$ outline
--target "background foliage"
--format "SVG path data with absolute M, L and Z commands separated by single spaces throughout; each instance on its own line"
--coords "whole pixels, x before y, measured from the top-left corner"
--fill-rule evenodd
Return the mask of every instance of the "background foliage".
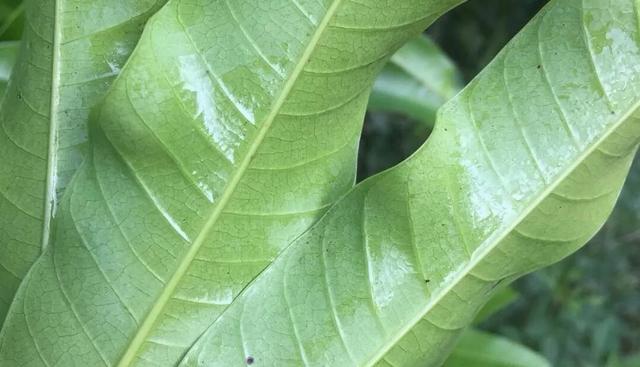
M 580 252 L 553 266 L 525 277 L 516 283 L 515 287 L 520 294 L 519 299 L 481 324 L 482 328 L 508 337 L 542 353 L 555 366 L 640 366 L 640 253 L 639 249 L 640 241 L 640 162 L 636 161 L 615 212 L 599 234 Z M 547 1 L 541 0 L 485 0 L 468 2 L 446 15 L 430 28 L 427 32 L 452 59 L 460 70 L 466 82 L 473 78 Z M 429 130 L 424 124 L 401 115 L 371 111 L 367 116 L 361 147 L 359 174 L 361 179 L 393 165 L 412 153 L 428 136 Z

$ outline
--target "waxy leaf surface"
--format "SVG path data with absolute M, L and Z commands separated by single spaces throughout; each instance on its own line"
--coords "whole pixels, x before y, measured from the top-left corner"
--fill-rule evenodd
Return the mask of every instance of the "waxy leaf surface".
M 0 364 L 15 365 L 147 366 L 176 364 L 196 339 L 219 316 L 250 281 L 353 186 L 360 130 L 371 86 L 377 74 L 391 54 L 459 0 L 402 1 L 402 6 L 390 6 L 389 1 L 291 0 L 254 1 L 172 0 L 150 20 L 140 42 L 100 107 L 92 115 L 90 155 L 65 192 L 53 223 L 53 241 L 22 284 L 0 337 Z
M 550 2 L 471 84 L 441 108 L 434 130 L 426 144 L 411 158 L 395 168 L 366 181 L 338 202 L 313 228 L 295 241 L 248 287 L 198 341 L 182 361 L 183 366 L 243 366 L 247 355 L 262 366 L 438 366 L 443 362 L 458 337 L 496 288 L 526 273 L 564 258 L 582 246 L 604 223 L 619 194 L 640 137 L 640 119 L 636 118 L 640 99 L 640 33 L 637 0 L 560 0 Z
M 116 8 L 111 0 L 30 0 L 25 3 L 27 10 L 25 30 L 18 58 L 5 94 L 0 101 L 0 197 L 0 326 L 3 321 L 10 303 L 21 281 L 31 266 L 49 242 L 51 230 L 51 220 L 56 210 L 56 201 L 86 153 L 87 123 L 90 109 L 102 98 L 137 42 L 145 21 L 161 4 L 161 0 L 120 0 Z

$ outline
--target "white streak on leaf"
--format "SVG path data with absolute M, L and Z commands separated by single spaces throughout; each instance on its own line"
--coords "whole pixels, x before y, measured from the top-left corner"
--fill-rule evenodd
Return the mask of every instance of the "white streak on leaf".
M 400 250 L 397 245 L 385 242 L 381 246 L 380 253 L 372 254 L 372 272 L 374 284 L 373 291 L 374 301 L 379 308 L 385 308 L 394 299 L 396 290 L 401 289 L 408 279 L 414 275 L 415 271 L 412 266 L 409 257 Z
M 205 130 L 217 145 L 220 151 L 232 164 L 235 160 L 234 152 L 238 144 L 237 137 L 230 133 L 223 123 L 222 117 L 218 115 L 218 111 L 214 94 L 215 90 L 212 80 L 208 74 L 206 66 L 197 55 L 188 55 L 179 57 L 180 67 L 180 77 L 183 83 L 184 89 L 195 94 L 195 107 L 194 118 L 202 118 Z

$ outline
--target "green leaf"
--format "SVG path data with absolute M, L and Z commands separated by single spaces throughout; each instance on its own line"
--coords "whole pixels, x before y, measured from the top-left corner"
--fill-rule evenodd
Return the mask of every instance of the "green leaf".
M 89 111 L 102 97 L 134 47 L 147 17 L 161 4 L 155 0 L 122 0 L 114 11 L 112 1 L 33 0 L 27 3 L 28 21 L 18 61 L 14 69 L 9 86 L 0 106 L 0 236 L 0 326 L 4 320 L 8 307 L 23 277 L 48 243 L 52 217 L 55 213 L 56 200 L 83 159 L 87 137 L 87 124 Z
M 436 366 L 442 363 L 458 337 L 499 284 L 506 283 L 526 273 L 562 259 L 580 248 L 601 226 L 612 209 L 640 139 L 640 120 L 637 116 L 640 99 L 640 36 L 637 24 L 638 1 L 563 0 L 550 2 L 474 81 L 440 110 L 435 128 L 427 143 L 411 158 L 395 168 L 366 181 L 333 206 L 320 221 L 288 247 L 233 303 L 208 329 L 181 362 L 185 366 L 240 366 L 249 355 L 259 366 L 327 365 L 332 366 Z
M 6 90 L 10 75 L 16 60 L 19 48 L 19 42 L 0 42 L 0 97 L 1 99 Z
M 5 1 L 0 1 L 0 41 L 19 40 L 21 37 L 24 25 L 24 11 L 25 7 L 23 2 L 18 0 L 14 1 L 7 0 Z
M 369 109 L 399 112 L 423 122 L 432 127 L 435 120 L 435 115 L 438 108 L 457 93 L 461 88 L 461 77 L 456 67 L 438 46 L 425 35 L 421 35 L 409 42 L 394 54 L 377 79 L 370 97 Z
M 95 115 L 90 156 L 65 192 L 54 222 L 54 241 L 30 271 L 12 305 L 0 338 L 0 365 L 38 365 L 91 366 L 168 365 L 178 361 L 194 340 L 221 314 L 243 288 L 267 266 L 278 253 L 320 217 L 326 209 L 353 187 L 359 134 L 369 94 L 376 75 L 391 54 L 459 0 L 411 0 L 390 12 L 386 1 L 296 0 L 251 1 L 172 0 L 151 19 L 136 49 Z
M 518 292 L 510 287 L 504 287 L 494 292 L 494 294 L 482 308 L 478 313 L 475 318 L 474 323 L 478 324 L 484 321 L 489 317 L 513 303 L 519 296 Z
M 614 366 L 618 367 L 635 367 L 640 366 L 640 353 L 635 353 L 635 354 L 621 358 L 619 362 Z
M 550 363 L 543 357 L 535 352 L 524 346 L 503 337 L 472 329 L 464 332 L 454 350 L 443 366 L 446 367 L 551 367 Z
M 631 170 L 621 194 L 621 198 L 610 222 L 614 235 L 624 243 L 631 245 L 637 244 L 640 239 L 640 157 L 636 157 L 634 166 Z
M 428 89 L 445 101 L 450 99 L 461 90 L 461 77 L 457 69 L 453 63 L 443 51 L 432 41 L 426 35 L 422 35 L 409 42 L 395 53 L 391 58 L 391 62 L 399 67 L 408 74 L 418 80 Z

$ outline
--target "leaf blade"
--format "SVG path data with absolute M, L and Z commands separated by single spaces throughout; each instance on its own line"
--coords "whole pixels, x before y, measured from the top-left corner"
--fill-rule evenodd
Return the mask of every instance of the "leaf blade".
M 0 42 L 0 97 L 3 96 L 6 90 L 10 75 L 16 60 L 19 48 L 18 43 L 14 42 Z
M 112 365 L 141 365 L 166 364 L 179 360 L 185 349 L 286 244 L 303 232 L 353 185 L 358 135 L 373 78 L 391 52 L 458 1 L 418 1 L 389 18 L 379 15 L 378 9 L 351 2 L 327 0 L 322 7 L 313 1 L 259 2 L 262 12 L 256 12 L 255 1 L 234 2 L 193 0 L 171 1 L 152 18 L 136 49 L 95 116 L 90 157 L 67 190 L 56 220 L 56 240 L 40 259 L 17 298 L 1 337 L 0 361 L 19 364 L 36 357 L 65 364 Z M 40 302 L 51 303 L 55 314 L 38 309 Z M 263 28 L 291 27 L 282 31 L 265 33 Z M 74 348 L 55 348 L 53 341 Z M 71 330 L 60 340 L 58 330 Z
M 77 167 L 82 163 L 87 137 L 87 122 L 90 108 L 102 98 L 115 74 L 128 56 L 139 35 L 139 27 L 160 3 L 153 0 L 123 1 L 118 12 L 109 12 L 110 2 L 87 2 L 47 1 L 26 1 L 26 27 L 18 60 L 0 107 L 0 158 L 4 163 L 0 169 L 0 247 L 1 257 L 0 278 L 0 319 L 3 323 L 10 303 L 22 279 L 49 242 L 50 223 L 55 211 L 56 201 Z M 92 22 L 85 19 L 86 12 L 99 15 Z
M 235 356 L 248 355 L 264 364 L 295 365 L 300 362 L 287 359 L 291 350 L 301 349 L 310 365 L 439 365 L 459 335 L 499 283 L 506 283 L 527 272 L 563 258 L 584 244 L 600 227 L 612 209 L 635 152 L 640 136 L 640 121 L 636 115 L 640 101 L 640 75 L 633 70 L 640 60 L 635 14 L 629 10 L 634 1 L 603 9 L 597 1 L 556 1 L 550 3 L 470 86 L 442 108 L 433 136 L 419 152 L 398 167 L 365 182 L 336 204 L 318 224 L 289 247 L 234 303 L 186 355 L 181 365 L 240 365 Z M 327 286 L 319 259 L 322 255 L 330 256 Z M 327 302 L 326 288 L 333 293 L 333 302 Z M 565 69 L 567 55 L 575 67 Z M 338 327 L 332 326 L 331 317 L 341 320 Z M 576 34 L 585 41 L 576 45 Z
M 458 344 L 451 355 L 444 364 L 444 367 L 460 367 L 473 365 L 479 367 L 497 367 L 501 366 L 506 367 L 547 367 L 551 365 L 544 357 L 524 346 L 503 337 L 480 331 L 471 329 L 464 332 Z
M 369 109 L 405 113 L 411 117 L 424 122 L 432 129 L 434 123 L 436 111 L 444 103 L 455 95 L 462 88 L 461 81 L 461 75 L 453 63 L 436 44 L 423 34 L 409 42 L 394 54 L 377 79 L 370 97 Z

